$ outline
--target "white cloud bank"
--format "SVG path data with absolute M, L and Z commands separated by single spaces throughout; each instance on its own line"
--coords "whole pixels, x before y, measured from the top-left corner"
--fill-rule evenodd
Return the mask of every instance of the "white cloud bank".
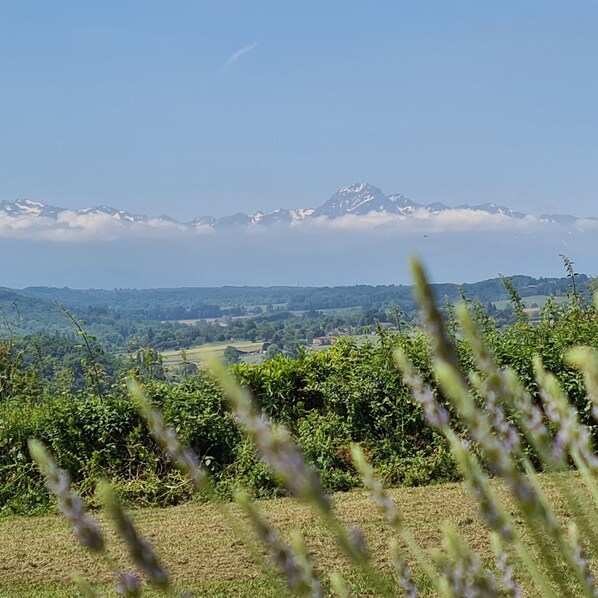
M 372 232 L 406 234 L 424 234 L 428 233 L 501 231 L 526 233 L 547 230 L 569 230 L 582 232 L 588 229 L 598 228 L 598 220 L 590 219 L 579 219 L 567 225 L 550 222 L 531 215 L 520 218 L 514 218 L 504 214 L 493 214 L 482 210 L 466 209 L 453 209 L 435 213 L 431 213 L 424 209 L 418 209 L 408 216 L 396 215 L 374 212 L 362 216 L 348 215 L 334 219 L 322 217 L 292 224 L 296 228 L 319 228 L 323 230 L 371 233 Z
M 167 220 L 150 218 L 144 221 L 132 222 L 109 214 L 89 213 L 83 213 L 67 210 L 59 213 L 56 218 L 25 214 L 12 216 L 0 210 L 0 238 L 9 238 L 66 242 L 107 241 L 139 237 L 168 236 L 189 232 L 189 226 Z M 202 229 L 197 228 L 197 232 Z
M 544 231 L 559 231 L 572 233 L 598 229 L 598 219 L 578 219 L 569 224 L 551 223 L 533 216 L 518 218 L 471 209 L 452 209 L 433 214 L 424 209 L 419 209 L 408 216 L 374 212 L 362 216 L 348 215 L 333 219 L 325 217 L 311 217 L 290 223 L 279 223 L 271 225 L 254 224 L 235 228 L 235 233 L 266 234 L 270 231 L 283 231 L 312 234 L 342 232 L 365 234 L 398 234 L 402 235 L 453 232 L 466 232 L 501 231 L 517 233 L 532 233 Z M 174 239 L 209 234 L 217 235 L 226 232 L 207 225 L 196 225 L 179 223 L 165 218 L 128 219 L 119 214 L 112 214 L 63 210 L 55 218 L 32 214 L 11 215 L 0 210 L 0 238 L 10 238 L 67 242 L 88 242 L 122 240 L 140 238 L 157 238 Z

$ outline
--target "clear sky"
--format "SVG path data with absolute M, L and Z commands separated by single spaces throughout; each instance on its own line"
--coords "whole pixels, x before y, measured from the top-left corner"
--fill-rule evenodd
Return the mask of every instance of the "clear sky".
M 418 202 L 473 203 L 494 201 L 531 213 L 552 212 L 598 215 L 598 76 L 598 3 L 594 0 L 437 0 L 322 0 L 54 1 L 0 1 L 0 199 L 28 198 L 69 208 L 105 204 L 132 211 L 188 219 L 202 215 L 322 204 L 338 187 L 364 180 L 381 187 L 386 193 L 402 192 Z

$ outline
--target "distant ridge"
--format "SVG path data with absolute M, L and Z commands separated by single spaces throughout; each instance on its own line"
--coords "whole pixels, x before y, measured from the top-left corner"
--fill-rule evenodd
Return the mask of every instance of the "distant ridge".
M 156 217 L 140 214 L 134 214 L 108 206 L 89 207 L 77 210 L 71 210 L 26 199 L 0 202 L 0 225 L 31 219 L 42 219 L 60 228 L 83 225 L 91 220 L 118 222 L 127 225 L 142 223 L 152 226 L 176 227 L 187 230 L 200 229 L 228 229 L 237 227 L 270 226 L 278 224 L 298 224 L 319 219 L 334 220 L 345 217 L 366 217 L 374 215 L 382 219 L 386 217 L 390 220 L 406 220 L 412 217 L 436 215 L 454 212 L 457 216 L 465 211 L 487 214 L 513 220 L 521 220 L 532 216 L 495 203 L 474 205 L 464 204 L 452 208 L 440 202 L 420 204 L 401 194 L 386 195 L 382 190 L 368 183 L 357 183 L 341 188 L 328 200 L 317 208 L 280 209 L 267 213 L 260 211 L 248 214 L 242 213 L 217 218 L 210 216 L 200 216 L 188 222 L 180 222 L 166 215 Z M 581 219 L 572 215 L 546 214 L 534 218 L 539 221 L 554 224 L 570 225 Z M 598 222 L 597 217 L 588 217 L 583 219 Z

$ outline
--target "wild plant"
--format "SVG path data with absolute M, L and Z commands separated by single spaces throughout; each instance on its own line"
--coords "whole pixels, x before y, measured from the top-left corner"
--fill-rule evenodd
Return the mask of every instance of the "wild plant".
M 98 396 L 102 396 L 103 392 L 102 380 L 103 374 L 96 359 L 97 355 L 102 354 L 103 350 L 96 342 L 96 337 L 89 334 L 75 316 L 59 301 L 55 300 L 56 305 L 60 308 L 73 324 L 76 328 L 77 334 L 83 341 L 87 356 L 83 364 L 87 372 L 88 377 L 93 385 Z
M 130 382 L 130 392 L 153 437 L 199 493 L 212 500 L 261 565 L 268 579 L 283 593 L 301 596 L 353 596 L 366 587 L 369 595 L 401 595 L 412 597 L 431 591 L 446 597 L 520 597 L 525 593 L 549 597 L 576 595 L 598 597 L 598 587 L 589 557 L 598 550 L 598 461 L 591 442 L 591 433 L 553 374 L 547 371 L 539 358 L 534 359 L 534 375 L 539 397 L 531 396 L 512 369 L 499 367 L 470 308 L 464 302 L 456 307 L 451 317 L 454 327 L 449 334 L 420 261 L 412 260 L 416 296 L 431 347 L 433 371 L 439 387 L 433 388 L 399 348 L 395 351 L 395 362 L 428 424 L 443 436 L 477 505 L 479 516 L 490 532 L 494 561 L 481 558 L 457 530 L 445 524 L 441 546 L 428 551 L 417 543 L 401 510 L 381 483 L 360 445 L 352 445 L 352 459 L 365 487 L 396 537 L 388 548 L 394 575 L 377 569 L 362 531 L 342 524 L 316 470 L 306 460 L 287 428 L 273 423 L 221 364 L 212 367 L 236 418 L 264 462 L 291 496 L 309 505 L 316 512 L 354 568 L 352 576 L 344 578 L 338 570 L 327 573 L 319 569 L 303 536 L 296 530 L 288 542 L 243 491 L 236 492 L 236 508 L 220 498 L 209 475 L 195 454 L 181 442 L 137 382 Z M 67 474 L 62 472 L 39 443 L 32 441 L 29 447 L 64 515 L 70 520 L 81 543 L 95 553 L 106 555 L 105 537 L 69 487 Z M 100 493 L 122 539 L 126 543 L 138 571 L 156 588 L 172 593 L 174 586 L 148 543 L 140 537 L 128 515 L 122 510 L 113 490 L 103 483 Z M 582 374 L 592 415 L 598 422 L 598 353 L 582 347 L 569 350 L 565 360 Z M 539 468 L 545 471 L 570 509 L 567 525 L 558 518 L 538 475 Z M 142 590 L 138 577 L 115 566 L 117 593 L 136 597 Z M 471 351 L 474 368 L 464 372 L 454 340 L 465 339 Z M 254 537 L 248 535 L 238 516 L 239 508 L 254 531 Z M 91 585 L 79 580 L 80 591 L 93 596 Z M 508 504 L 502 502 L 498 488 L 505 488 L 511 498 Z M 577 489 L 581 488 L 591 499 L 580 499 Z M 523 323 L 524 313 L 520 304 L 517 315 Z

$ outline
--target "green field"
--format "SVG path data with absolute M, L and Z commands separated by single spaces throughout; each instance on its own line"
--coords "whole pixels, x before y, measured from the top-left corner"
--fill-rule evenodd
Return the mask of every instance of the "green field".
M 546 295 L 533 295 L 531 296 L 523 297 L 522 300 L 526 308 L 527 307 L 532 307 L 534 304 L 541 308 L 544 307 L 550 296 Z M 493 302 L 493 304 L 497 309 L 502 310 L 508 308 L 511 304 L 510 300 L 501 300 Z M 564 296 L 553 296 L 552 298 L 557 305 L 565 305 L 569 300 L 569 298 Z
M 263 342 L 235 341 L 207 344 L 197 347 L 190 348 L 184 350 L 187 357 L 187 361 L 194 363 L 204 363 L 212 359 L 222 359 L 224 354 L 225 347 L 232 346 L 243 352 L 252 352 L 259 351 L 263 345 Z M 164 365 L 169 367 L 181 364 L 182 360 L 181 350 L 171 350 L 162 352 L 162 356 L 164 361 Z M 246 356 L 250 358 L 255 356 Z
M 253 343 L 249 341 L 232 341 L 224 343 L 212 343 L 190 348 L 184 350 L 186 354 L 188 362 L 199 364 L 204 363 L 212 359 L 222 359 L 224 354 L 225 347 L 232 346 L 243 352 L 250 353 L 247 355 L 241 355 L 241 361 L 248 363 L 262 362 L 264 355 L 253 353 L 260 350 L 263 345 L 263 341 Z M 164 365 L 169 368 L 181 364 L 182 360 L 181 350 L 168 350 L 161 353 L 164 361 Z M 378 334 L 363 334 L 350 336 L 356 341 L 358 346 L 371 342 L 376 343 L 379 339 Z M 311 347 L 311 350 L 319 351 L 329 348 L 330 345 L 319 346 Z

